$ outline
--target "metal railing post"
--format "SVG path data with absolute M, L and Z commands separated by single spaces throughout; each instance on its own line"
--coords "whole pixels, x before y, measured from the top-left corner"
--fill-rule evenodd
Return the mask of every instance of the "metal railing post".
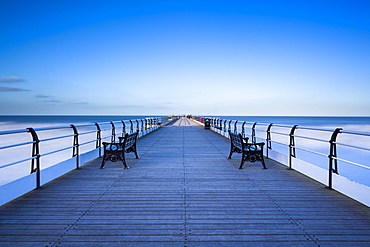
M 126 133 L 126 127 L 124 121 L 121 121 L 122 125 L 122 135 L 121 135 L 123 138 Z
M 115 134 L 116 136 L 115 131 L 115 126 L 113 122 L 110 122 L 112 126 L 111 139 L 112 144 L 114 141 L 115 143 Z
M 238 120 L 237 120 L 234 125 L 234 133 L 237 133 L 237 126 Z
M 133 124 L 132 120 L 129 120 L 130 124 L 130 133 L 133 133 Z
M 253 143 L 256 143 L 256 137 L 255 128 L 257 124 L 257 122 L 255 122 L 252 127 L 251 138 Z
M 295 142 L 294 133 L 298 125 L 294 125 L 291 130 L 289 136 L 290 140 L 289 149 L 289 169 L 292 169 L 292 158 L 296 158 L 296 153 Z
M 245 127 L 246 121 L 244 121 L 241 128 L 242 128 L 241 132 L 243 137 L 245 137 Z
M 139 122 L 136 118 L 135 122 L 136 120 L 136 130 L 139 134 L 140 131 Z
M 99 157 L 101 157 L 101 143 L 102 145 L 101 138 L 101 129 L 98 123 L 95 123 L 95 125 L 97 129 L 96 146 L 95 144 L 96 149 L 99 149 Z
M 79 136 L 78 131 L 75 125 L 72 124 L 70 125 L 74 132 L 73 145 L 73 152 L 72 157 L 76 157 L 76 169 L 79 169 Z
M 338 174 L 338 170 L 337 161 L 336 156 L 337 158 L 336 140 L 339 133 L 341 133 L 342 129 L 343 128 L 337 128 L 333 133 L 329 142 L 330 144 L 330 152 L 328 156 L 329 160 L 329 170 L 328 187 L 326 188 L 331 189 L 332 189 L 332 174 L 334 171 L 334 173 Z
M 271 149 L 272 149 L 271 135 L 270 130 L 271 132 L 271 128 L 273 124 L 271 123 L 268 127 L 266 131 L 267 132 L 266 143 L 267 144 L 266 147 L 267 145 L 266 150 L 266 155 L 267 159 L 269 157 L 268 154 L 269 154 L 268 150 Z
M 226 118 L 225 120 L 224 118 L 224 122 L 223 126 L 224 124 L 223 128 L 224 136 L 227 131 L 227 126 L 226 128 L 227 122 Z
M 40 188 L 41 186 L 41 179 L 40 160 L 40 147 L 39 145 L 40 141 L 36 132 L 33 128 L 27 128 L 28 130 L 31 134 L 33 140 L 32 153 L 32 157 L 34 157 L 31 161 L 31 170 L 30 174 L 36 172 L 36 189 Z

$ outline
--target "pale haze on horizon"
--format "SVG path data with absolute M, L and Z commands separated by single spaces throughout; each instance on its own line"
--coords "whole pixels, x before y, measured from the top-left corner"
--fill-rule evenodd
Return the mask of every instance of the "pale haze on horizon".
M 139 1 L 77 1 L 15 0 L 0 2 L 0 115 L 46 114 L 63 115 L 160 115 L 183 114 L 205 115 L 296 116 L 370 116 L 370 1 L 355 0 L 323 1 L 278 1 Z

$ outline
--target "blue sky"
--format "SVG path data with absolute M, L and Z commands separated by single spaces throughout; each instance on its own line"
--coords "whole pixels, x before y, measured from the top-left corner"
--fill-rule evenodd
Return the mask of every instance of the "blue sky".
M 306 115 L 329 116 L 370 116 L 370 1 L 355 0 L 317 1 L 313 0 L 257 1 L 253 0 L 229 1 L 139 1 L 92 1 L 0 0 L 0 114 L 51 114 L 158 115 L 183 114 L 208 115 L 253 115 L 302 116 Z

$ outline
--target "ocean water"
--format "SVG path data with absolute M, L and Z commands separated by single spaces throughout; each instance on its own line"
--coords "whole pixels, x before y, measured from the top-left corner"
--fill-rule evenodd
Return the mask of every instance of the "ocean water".
M 248 116 L 211 116 L 231 120 L 238 120 L 238 131 L 241 132 L 241 124 L 246 120 L 245 129 L 246 136 L 250 136 L 252 124 L 257 121 L 256 134 L 258 141 L 266 142 L 266 129 L 269 124 L 273 124 L 271 137 L 273 150 L 288 155 L 289 133 L 292 126 L 299 125 L 295 134 L 321 140 L 321 141 L 296 138 L 296 146 L 306 150 L 296 150 L 298 158 L 328 170 L 329 141 L 332 133 L 336 128 L 343 128 L 343 133 L 339 134 L 337 141 L 344 144 L 370 149 L 370 121 L 370 117 L 312 117 Z M 139 116 L 0 116 L 0 131 L 23 129 L 31 127 L 36 128 L 58 126 L 64 126 L 104 122 L 139 119 L 154 116 L 144 116 Z M 370 151 L 338 145 L 338 157 L 365 166 L 361 167 L 346 162 L 338 161 L 339 174 L 366 185 L 370 186 L 370 169 L 365 169 L 370 166 Z M 17 177 L 29 174 L 30 168 L 30 161 L 5 168 L 0 168 L 0 184 L 8 182 Z M 0 150 L 0 165 L 11 163 L 14 159 L 18 160 L 30 158 L 31 148 L 28 146 L 11 149 Z M 67 146 L 71 146 L 73 141 L 72 137 L 41 143 L 41 152 L 46 153 Z M 71 149 L 63 152 L 42 157 L 42 169 L 71 157 Z M 30 133 L 0 136 L 0 146 L 30 141 Z M 40 133 L 40 139 L 46 139 L 55 136 L 69 135 L 73 134 L 70 128 Z M 95 142 L 81 147 L 81 153 L 94 149 Z M 94 134 L 81 137 L 80 143 L 95 139 Z M 110 135 L 110 127 L 108 123 L 105 131 L 103 127 L 103 135 Z M 95 127 L 78 130 L 79 132 L 92 131 Z M 354 135 L 350 132 L 363 132 L 369 135 Z M 307 130 L 302 128 L 324 129 L 328 131 Z M 121 125 L 117 122 L 116 127 L 119 133 Z M 229 149 L 224 151 L 228 153 Z

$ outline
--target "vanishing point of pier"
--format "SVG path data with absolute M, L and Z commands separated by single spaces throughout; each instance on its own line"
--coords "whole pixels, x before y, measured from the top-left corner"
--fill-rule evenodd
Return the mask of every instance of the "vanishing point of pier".
M 290 170 L 274 161 L 266 159 L 267 171 L 258 163 L 246 163 L 243 170 L 238 169 L 241 157 L 235 154 L 231 160 L 227 159 L 230 147 L 230 141 L 208 130 L 187 119 L 182 118 L 172 124 L 162 128 L 138 140 L 139 160 L 132 154 L 127 155 L 127 162 L 131 169 L 124 169 L 120 162 L 107 162 L 104 169 L 100 169 L 101 157 L 85 165 L 81 169 L 73 171 L 5 205 L 0 208 L 0 246 L 7 246 L 163 246 L 362 246 L 370 246 L 370 212 L 369 208 L 294 171 Z

